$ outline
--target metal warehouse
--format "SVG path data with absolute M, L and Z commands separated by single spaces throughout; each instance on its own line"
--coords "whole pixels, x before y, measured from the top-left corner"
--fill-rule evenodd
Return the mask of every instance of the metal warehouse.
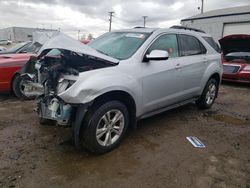
M 0 40 L 4 40 L 8 39 L 14 42 L 32 41 L 33 39 L 33 34 L 36 32 L 44 32 L 57 31 L 55 30 L 47 29 L 35 28 L 17 27 L 8 27 L 10 28 L 6 28 L 0 29 Z
M 221 9 L 210 11 L 197 15 L 181 20 L 181 24 L 182 26 L 191 27 L 204 30 L 206 32 L 212 35 L 215 40 L 218 40 L 224 36 L 230 35 L 233 34 L 250 34 L 250 5 L 246 6 L 244 6 L 231 8 Z

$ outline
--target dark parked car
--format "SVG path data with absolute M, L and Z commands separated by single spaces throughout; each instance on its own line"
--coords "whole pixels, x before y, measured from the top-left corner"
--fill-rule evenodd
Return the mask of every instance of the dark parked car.
M 250 35 L 229 35 L 219 40 L 221 47 L 223 53 L 222 54 L 223 71 L 223 75 L 222 79 L 226 81 L 236 82 L 249 83 L 250 83 Z
M 38 51 L 41 47 L 42 45 L 40 43 L 36 42 L 27 41 L 29 42 L 25 42 L 19 43 L 12 47 L 6 50 L 2 51 L 0 51 L 0 54 L 8 54 L 25 53 L 34 53 Z

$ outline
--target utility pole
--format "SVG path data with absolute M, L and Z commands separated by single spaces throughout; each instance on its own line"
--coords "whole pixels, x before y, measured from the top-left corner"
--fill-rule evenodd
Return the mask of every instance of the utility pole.
M 143 17 L 144 29 L 146 25 L 146 18 L 149 16 L 141 16 Z
M 78 41 L 80 38 L 80 30 L 78 30 Z
M 109 12 L 108 12 L 110 17 L 109 20 L 109 33 L 111 30 L 112 19 L 114 12 L 113 11 Z
M 203 14 L 204 10 L 204 0 L 201 0 L 201 14 Z

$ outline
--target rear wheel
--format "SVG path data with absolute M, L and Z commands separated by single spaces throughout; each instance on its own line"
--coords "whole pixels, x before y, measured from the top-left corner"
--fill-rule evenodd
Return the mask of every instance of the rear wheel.
M 115 148 L 118 147 L 124 136 L 126 132 L 128 126 L 129 120 L 129 114 L 127 109 L 125 105 L 118 101 L 110 101 L 105 103 L 88 115 L 85 121 L 87 127 L 84 131 L 82 135 L 83 146 L 91 152 L 98 154 L 104 153 L 110 151 Z
M 196 102 L 197 106 L 201 109 L 206 109 L 211 108 L 211 107 L 213 104 L 216 98 L 218 90 L 218 86 L 219 84 L 216 80 L 212 78 L 212 79 L 209 80 L 206 85 L 200 98 Z

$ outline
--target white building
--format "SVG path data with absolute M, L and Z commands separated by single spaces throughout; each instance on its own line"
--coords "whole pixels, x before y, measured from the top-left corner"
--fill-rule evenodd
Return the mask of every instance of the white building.
M 36 32 L 54 32 L 57 30 L 45 29 L 35 28 L 17 27 L 10 27 L 8 28 L 0 29 L 0 40 L 4 40 L 8 39 L 14 42 L 32 41 L 33 39 L 33 34 Z
M 210 11 L 181 20 L 181 24 L 182 26 L 195 28 L 203 30 L 207 33 L 209 33 L 216 40 L 218 40 L 224 36 L 226 36 L 232 34 L 250 34 L 250 5 L 246 6 L 244 6 L 231 8 L 221 9 Z

